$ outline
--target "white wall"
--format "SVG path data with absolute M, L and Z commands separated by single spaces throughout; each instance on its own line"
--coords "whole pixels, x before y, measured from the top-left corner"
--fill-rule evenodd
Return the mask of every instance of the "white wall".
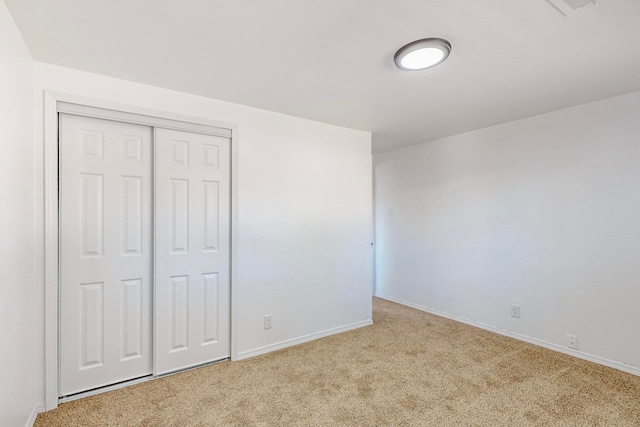
M 0 351 L 0 425 L 9 427 L 26 425 L 34 411 L 42 403 L 41 374 L 44 360 L 34 354 L 33 349 L 41 347 L 42 336 L 36 335 L 36 322 L 40 315 L 40 297 L 37 293 L 34 278 L 34 222 L 33 89 L 32 81 L 33 61 L 4 3 L 0 0 L 0 204 L 0 269 L 2 280 L 0 284 L 0 329 L 2 336 L 2 345 Z
M 640 343 L 638 334 L 640 291 L 640 91 L 539 116 L 389 152 L 374 155 L 376 238 L 376 294 L 484 326 L 512 332 L 541 344 L 560 349 L 567 345 L 566 333 L 579 335 L 580 355 L 640 374 Z M 510 304 L 521 304 L 521 319 L 510 318 Z
M 35 63 L 35 81 L 37 111 L 41 111 L 42 90 L 50 90 L 97 99 L 233 123 L 238 126 L 239 160 L 239 205 L 237 271 L 233 292 L 237 303 L 235 331 L 240 358 L 272 349 L 287 342 L 334 329 L 364 324 L 371 319 L 371 263 L 372 215 L 371 134 L 243 106 L 45 64 Z M 264 314 L 273 314 L 273 329 L 263 330 Z M 42 170 L 38 169 L 37 189 L 43 186 Z M 43 155 L 39 139 L 37 157 L 40 163 Z M 38 204 L 36 210 L 40 222 L 43 207 Z M 40 128 L 43 120 L 39 116 L 35 121 Z

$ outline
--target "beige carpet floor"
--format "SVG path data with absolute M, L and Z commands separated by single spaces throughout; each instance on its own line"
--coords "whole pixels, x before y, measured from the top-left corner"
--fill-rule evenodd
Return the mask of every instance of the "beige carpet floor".
M 640 426 L 640 377 L 607 368 L 376 298 L 374 302 L 374 325 L 239 362 L 225 362 L 63 404 L 57 409 L 38 416 L 35 426 L 382 426 Z

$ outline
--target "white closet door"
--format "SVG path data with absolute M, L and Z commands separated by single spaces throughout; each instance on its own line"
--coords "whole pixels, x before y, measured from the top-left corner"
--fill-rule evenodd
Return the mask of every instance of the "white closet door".
M 159 374 L 227 357 L 230 353 L 229 322 L 230 272 L 230 139 L 221 137 L 155 128 L 155 234 L 155 373 Z
M 152 128 L 72 115 L 61 114 L 59 150 L 60 166 L 60 295 L 61 395 L 68 395 L 138 377 L 152 374 L 151 320 L 152 280 L 152 180 Z

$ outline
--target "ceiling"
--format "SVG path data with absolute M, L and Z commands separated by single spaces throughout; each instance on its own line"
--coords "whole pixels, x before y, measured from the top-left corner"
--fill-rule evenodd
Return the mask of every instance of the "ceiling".
M 219 99 L 372 132 L 375 152 L 432 140 L 640 89 L 640 0 L 599 0 L 598 6 L 589 5 L 566 17 L 545 0 L 446 0 L 231 0 L 119 0 L 99 1 L 77 0 L 5 0 L 36 60 L 44 62 Z M 448 38 L 453 47 L 448 61 L 432 69 L 405 73 L 395 68 L 392 58 L 396 50 L 407 42 L 426 37 Z

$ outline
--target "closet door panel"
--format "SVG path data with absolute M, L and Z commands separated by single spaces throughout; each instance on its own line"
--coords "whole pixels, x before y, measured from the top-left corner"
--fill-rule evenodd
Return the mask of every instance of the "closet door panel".
M 60 113 L 59 157 L 60 161 L 60 341 L 61 356 L 60 395 L 64 396 L 142 376 L 152 374 L 151 317 L 152 285 L 152 129 L 148 127 Z
M 155 373 L 159 374 L 228 357 L 230 353 L 229 327 L 230 279 L 230 139 L 222 137 L 155 128 L 155 279 L 156 283 L 155 306 Z

